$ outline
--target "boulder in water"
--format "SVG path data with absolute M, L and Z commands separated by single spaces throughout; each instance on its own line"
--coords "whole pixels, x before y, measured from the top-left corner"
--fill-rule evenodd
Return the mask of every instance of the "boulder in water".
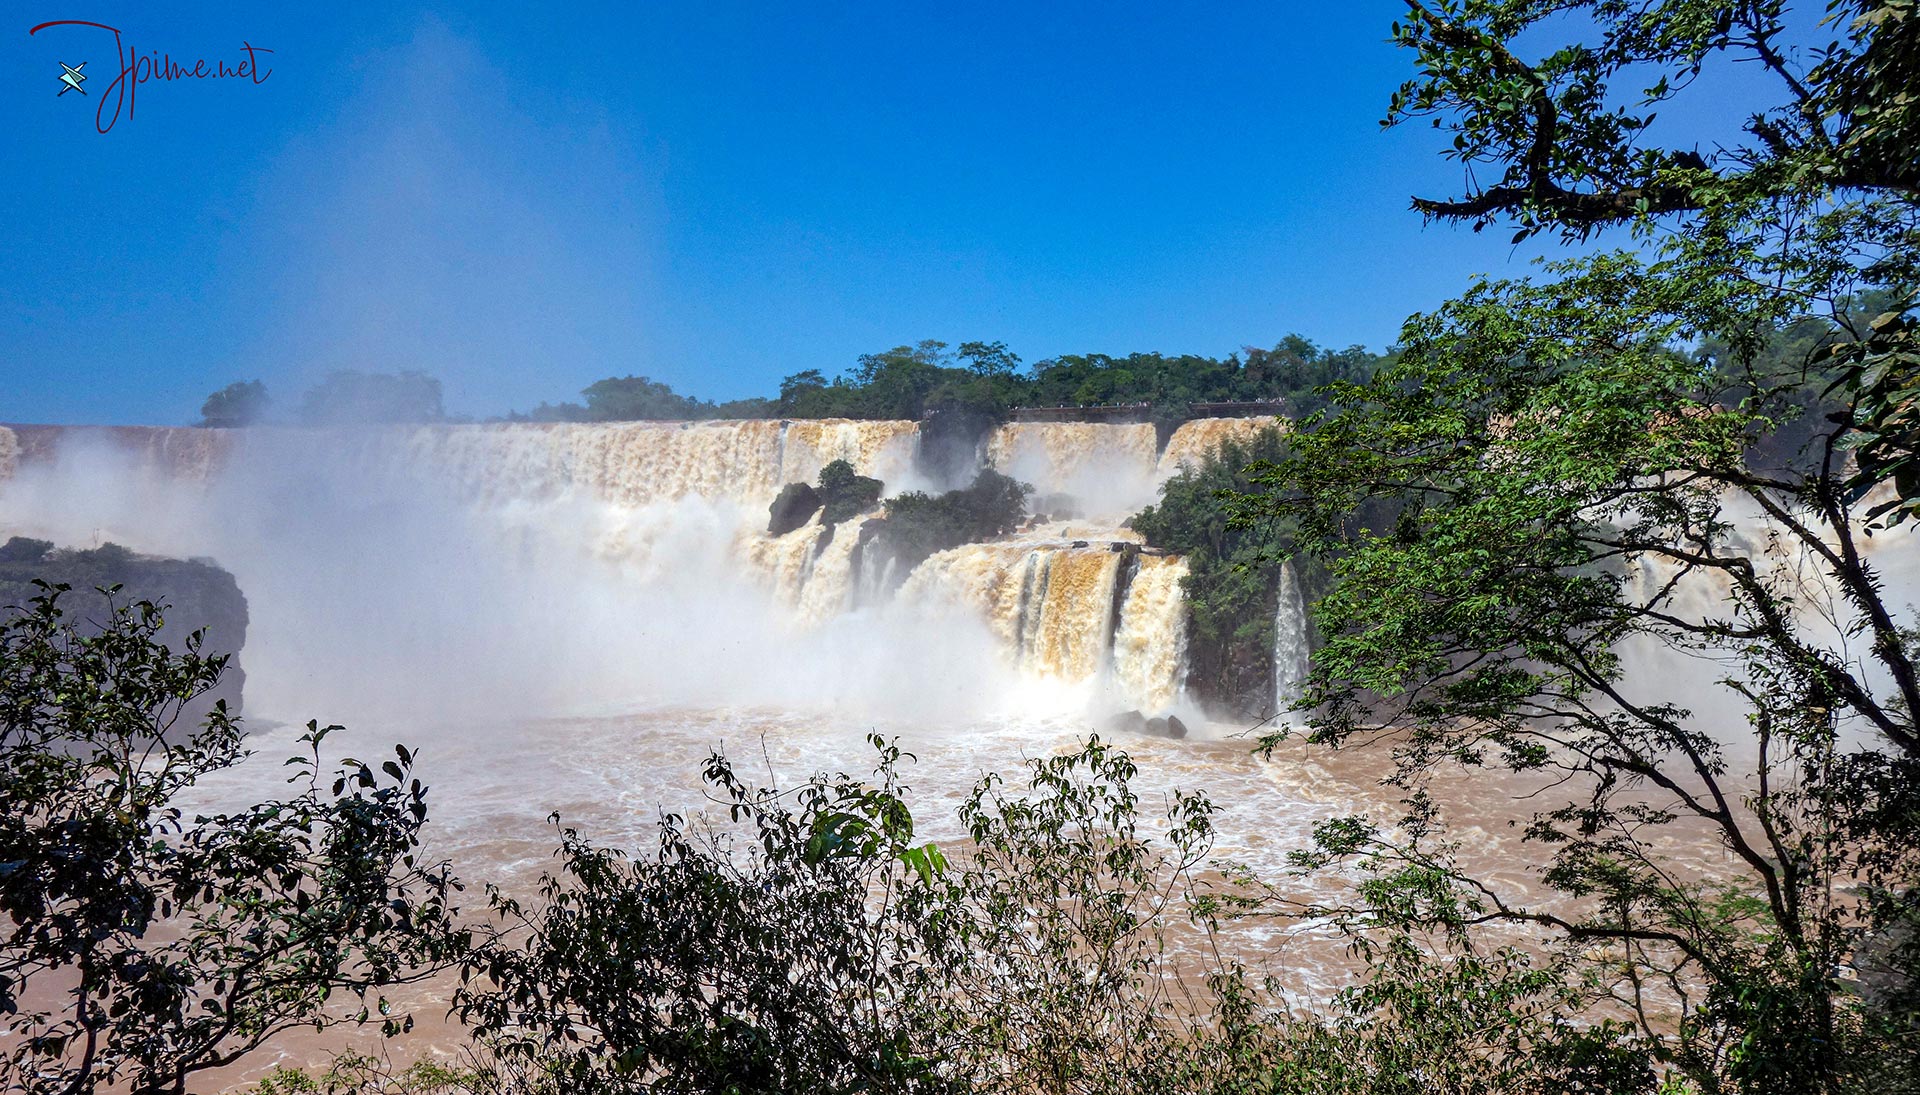
M 769 535 L 782 536 L 803 526 L 823 504 L 820 494 L 812 485 L 797 482 L 788 484 L 783 488 L 770 507 Z
M 1178 739 L 1184 739 L 1189 735 L 1188 727 L 1174 715 L 1168 715 L 1166 721 L 1168 736 Z
M 1145 731 L 1155 736 L 1171 736 L 1169 726 L 1168 719 L 1164 717 L 1155 717 L 1147 720 Z
M 1116 715 L 1107 721 L 1108 729 L 1116 733 L 1140 733 L 1145 732 L 1148 720 L 1139 710 L 1130 710 Z

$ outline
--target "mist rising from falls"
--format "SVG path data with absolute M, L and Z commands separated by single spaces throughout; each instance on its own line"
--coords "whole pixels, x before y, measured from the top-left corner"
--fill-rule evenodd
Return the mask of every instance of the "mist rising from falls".
M 1005 711 L 1166 710 L 1182 702 L 1185 636 L 1183 561 L 1142 553 L 1124 518 L 1153 499 L 1159 483 L 1232 437 L 1245 437 L 1274 420 L 1200 420 L 1181 425 L 1161 454 L 1151 424 L 1010 423 L 982 443 L 982 461 L 1032 484 L 1045 503 L 1087 516 L 1053 521 L 1008 540 L 940 552 L 906 576 L 858 566 L 855 549 L 869 514 L 828 531 L 815 520 L 781 538 L 765 535 L 767 506 L 784 483 L 809 481 L 836 458 L 886 482 L 888 493 L 931 488 L 916 471 L 917 423 L 831 420 L 419 426 L 351 430 L 0 427 L 0 535 L 28 534 L 79 547 L 111 540 L 151 554 L 211 557 L 234 572 L 250 601 L 249 704 L 274 718 L 458 717 L 655 705 L 759 706 L 941 720 Z
M 109 539 L 149 553 L 214 557 L 237 576 L 254 617 L 246 652 L 251 708 L 272 717 L 350 720 L 562 712 L 625 705 L 725 705 L 879 712 L 915 719 L 955 719 L 1013 702 L 1020 682 L 979 620 L 954 618 L 925 623 L 838 615 L 805 632 L 738 561 L 737 547 L 766 523 L 766 499 L 784 474 L 852 454 L 874 468 L 891 455 L 909 456 L 911 433 L 897 424 L 815 425 L 788 438 L 777 422 L 676 427 L 441 427 L 324 432 L 303 430 L 176 431 L 220 456 L 201 461 L 159 431 L 142 431 L 133 446 L 124 431 L 41 431 L 41 452 L 0 488 L 0 533 L 35 535 L 82 547 Z
M 1072 496 L 1082 513 L 1120 519 L 1134 512 L 1152 500 L 1156 487 L 1157 445 L 1154 427 L 1149 423 L 1129 424 L 1012 422 L 998 427 L 987 440 L 986 459 L 996 470 L 1036 487 L 1035 505 L 1048 507 L 1051 496 Z
M 1139 538 L 1119 526 L 1125 513 L 1042 527 L 1012 542 L 966 546 L 930 559 L 903 582 L 855 570 L 854 551 L 866 516 L 828 532 L 816 522 L 778 539 L 763 534 L 768 502 L 783 483 L 810 480 L 834 458 L 886 481 L 889 494 L 920 487 L 913 464 L 918 425 L 910 422 L 742 422 L 424 426 L 343 430 L 63 429 L 0 430 L 0 535 L 30 534 L 81 547 L 112 540 L 149 553 L 214 558 L 237 575 L 254 617 L 246 660 L 253 710 L 284 718 L 434 717 L 552 712 L 638 704 L 762 706 L 954 720 L 1003 709 L 1166 708 L 1180 699 L 1184 617 L 1177 561 L 1110 548 Z M 1088 493 L 1089 511 L 1147 500 L 1163 470 L 1150 425 L 1014 424 L 984 447 L 1047 494 Z

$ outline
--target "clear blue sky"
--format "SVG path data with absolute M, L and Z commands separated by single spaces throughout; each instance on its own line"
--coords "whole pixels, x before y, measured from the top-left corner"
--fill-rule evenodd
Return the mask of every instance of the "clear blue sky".
M 772 393 L 782 376 L 814 367 L 832 376 L 861 353 L 925 338 L 1002 340 L 1029 361 L 1072 352 L 1225 352 L 1299 332 L 1325 344 L 1388 345 L 1405 315 L 1454 295 L 1475 272 L 1521 273 L 1534 253 L 1497 233 L 1422 225 L 1407 196 L 1458 188 L 1460 169 L 1437 156 L 1443 137 L 1425 128 L 1381 132 L 1376 122 L 1411 61 L 1385 41 L 1399 3 L 697 4 L 408 6 L 169 4 L 38 0 L 8 6 L 0 41 L 0 103 L 9 124 L 0 152 L 0 421 L 175 423 L 193 421 L 205 393 L 234 379 L 263 378 L 284 407 L 328 368 L 422 368 L 443 378 L 450 412 L 483 415 L 569 398 L 595 378 L 639 372 L 709 399 Z M 140 84 L 133 113 L 100 135 L 93 113 L 117 71 L 110 35 L 86 28 L 27 29 L 56 18 L 116 25 L 139 51 L 237 63 L 243 41 L 272 50 L 269 78 Z M 86 64 L 88 96 L 57 95 L 60 62 Z

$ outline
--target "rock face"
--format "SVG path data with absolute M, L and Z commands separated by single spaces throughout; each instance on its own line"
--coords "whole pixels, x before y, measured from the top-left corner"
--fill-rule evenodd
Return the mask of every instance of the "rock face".
M 803 526 L 824 505 L 820 493 L 810 484 L 797 482 L 786 484 L 770 506 L 769 536 L 781 536 Z
M 241 712 L 244 682 L 239 656 L 247 635 L 248 604 L 233 577 L 208 559 L 185 560 L 139 555 L 114 543 L 89 550 L 61 550 L 46 542 L 16 537 L 0 546 L 0 613 L 11 613 L 40 593 L 33 579 L 72 587 L 59 601 L 70 617 L 82 620 L 104 618 L 108 600 L 97 587 L 121 585 L 116 601 L 121 604 L 145 600 L 166 606 L 158 638 L 176 652 L 184 650 L 187 637 L 196 631 L 206 630 L 203 653 L 232 656 L 217 688 L 188 707 L 181 721 L 194 726 L 216 700 L 225 700 L 231 713 Z

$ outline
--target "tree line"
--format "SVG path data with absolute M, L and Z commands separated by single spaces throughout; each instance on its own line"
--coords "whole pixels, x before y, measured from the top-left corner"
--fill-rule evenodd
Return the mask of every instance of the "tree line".
M 1224 358 L 1153 353 L 1068 355 L 1027 365 L 1001 343 L 963 342 L 957 348 L 931 339 L 859 357 L 854 367 L 831 379 L 815 369 L 783 378 L 776 395 L 715 402 L 675 392 L 668 385 L 644 376 L 605 377 L 584 388 L 579 402 L 541 403 L 530 411 L 507 413 L 500 421 L 589 422 L 787 418 L 919 419 L 932 412 L 957 411 L 1002 418 L 1011 408 L 1129 404 L 1149 405 L 1156 420 L 1179 421 L 1194 403 L 1272 401 L 1307 411 L 1319 406 L 1318 390 L 1332 381 L 1363 379 L 1381 358 L 1359 346 L 1331 351 L 1293 334 L 1270 349 L 1250 347 Z M 327 425 L 376 422 L 445 422 L 440 381 L 416 370 L 390 374 L 342 369 L 306 391 L 291 418 L 304 424 Z M 233 383 L 210 396 L 202 409 L 202 426 L 242 426 L 266 420 L 272 405 L 264 384 L 259 380 Z

